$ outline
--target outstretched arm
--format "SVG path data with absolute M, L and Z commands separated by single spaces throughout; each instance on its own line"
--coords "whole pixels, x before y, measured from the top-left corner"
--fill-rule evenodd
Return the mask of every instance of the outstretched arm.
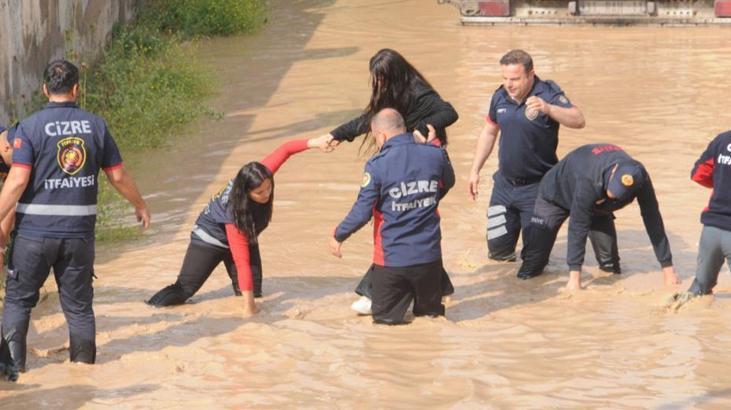
M 668 239 L 665 230 L 663 220 L 661 215 L 653 186 L 649 176 L 650 175 L 646 175 L 646 182 L 639 191 L 637 197 L 644 225 L 653 246 L 654 251 L 663 271 L 665 285 L 669 286 L 679 284 L 680 280 L 677 276 L 673 267 L 672 256 Z
M 264 165 L 274 174 L 291 156 L 311 148 L 318 148 L 325 150 L 328 140 L 327 136 L 321 136 L 321 137 L 309 139 L 294 140 L 288 141 L 282 144 L 260 162 Z
M 337 257 L 341 257 L 340 246 L 348 237 L 357 231 L 370 220 L 380 195 L 380 184 L 372 166 L 369 162 L 366 166 L 363 182 L 357 199 L 351 210 L 344 220 L 336 228 L 330 245 L 332 253 Z

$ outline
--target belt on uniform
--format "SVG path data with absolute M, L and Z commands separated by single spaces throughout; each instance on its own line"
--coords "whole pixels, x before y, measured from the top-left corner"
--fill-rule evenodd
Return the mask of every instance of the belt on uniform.
M 517 186 L 523 186 L 538 183 L 541 181 L 542 177 L 524 178 L 512 178 L 504 177 L 504 178 L 510 185 Z

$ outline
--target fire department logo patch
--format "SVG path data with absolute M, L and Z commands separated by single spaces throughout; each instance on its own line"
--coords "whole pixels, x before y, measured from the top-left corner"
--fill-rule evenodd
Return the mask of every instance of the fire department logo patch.
M 60 167 L 64 172 L 70 175 L 73 175 L 79 172 L 84 166 L 86 159 L 86 152 L 85 143 L 83 139 L 75 137 L 68 137 L 59 141 L 57 145 L 58 149 L 57 160 Z
M 539 113 L 538 110 L 525 108 L 525 117 L 531 121 L 535 120 L 537 118 Z
M 633 185 L 634 181 L 632 175 L 628 174 L 624 174 L 621 178 L 621 182 L 624 186 L 629 187 Z
M 363 178 L 361 187 L 366 187 L 370 184 L 371 180 L 371 175 L 367 172 L 365 172 Z

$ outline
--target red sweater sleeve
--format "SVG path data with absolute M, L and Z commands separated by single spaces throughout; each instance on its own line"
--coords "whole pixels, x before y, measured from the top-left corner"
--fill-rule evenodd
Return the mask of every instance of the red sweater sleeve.
M 274 151 L 261 161 L 274 175 L 280 167 L 290 156 L 308 149 L 306 139 L 294 140 L 286 142 L 281 145 Z
M 253 291 L 253 282 L 250 264 L 249 246 L 248 241 L 244 233 L 239 230 L 234 224 L 226 224 L 225 227 L 229 246 L 237 271 L 239 287 L 241 291 Z

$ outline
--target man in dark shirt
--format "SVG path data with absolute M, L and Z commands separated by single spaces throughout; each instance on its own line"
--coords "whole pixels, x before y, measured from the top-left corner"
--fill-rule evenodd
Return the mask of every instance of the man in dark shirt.
M 52 268 L 58 285 L 60 302 L 69 326 L 71 362 L 94 363 L 96 354 L 94 313 L 92 308 L 93 288 L 94 234 L 99 171 L 103 169 L 110 182 L 134 207 L 138 219 L 147 227 L 151 218 L 132 178 L 123 165 L 121 156 L 104 120 L 79 108 L 75 102 L 79 94 L 79 70 L 68 61 L 58 60 L 50 63 L 44 73 L 43 91 L 50 101 L 45 108 L 22 121 L 18 127 L 13 144 L 13 164 L 0 195 L 0 221 L 16 206 L 17 221 L 14 233 L 14 244 L 8 269 L 2 324 L 2 344 L 0 348 L 0 362 L 4 362 L 9 379 L 26 369 L 26 338 L 32 309 L 38 301 L 40 289 Z
M 543 81 L 535 74 L 532 59 L 524 50 L 512 50 L 502 57 L 500 61 L 504 83 L 494 92 L 485 125 L 478 140 L 469 180 L 469 192 L 473 200 L 478 196 L 479 172 L 492 151 L 499 132 L 499 164 L 497 172 L 493 176 L 494 184 L 487 214 L 488 220 L 487 234 L 488 256 L 493 260 L 515 261 L 515 248 L 522 228 L 525 245 L 525 230 L 529 225 L 540 181 L 543 175 L 558 161 L 556 153 L 560 124 L 572 128 L 583 128 L 585 124 L 583 113 L 571 103 L 557 84 L 549 80 Z M 616 248 L 616 237 L 612 224 L 603 230 L 592 231 L 591 237 L 599 263 L 602 269 L 619 273 L 619 258 Z
M 702 211 L 701 218 L 703 228 L 699 244 L 698 257 L 698 264 L 695 278 L 688 292 L 694 296 L 699 295 L 711 294 L 717 282 L 719 273 L 725 259 L 731 269 L 731 130 L 719 135 L 710 143 L 705 151 L 696 162 L 691 173 L 691 179 L 701 185 L 712 189 L 711 195 L 708 206 Z
M 571 271 L 567 289 L 581 289 L 580 275 L 584 257 L 587 235 L 596 224 L 605 225 L 614 218 L 613 212 L 624 207 L 637 198 L 645 227 L 663 271 L 666 286 L 680 283 L 673 268 L 670 248 L 652 183 L 643 165 L 626 154 L 620 147 L 609 144 L 591 144 L 582 146 L 571 152 L 547 173 L 541 181 L 523 253 L 523 262 L 518 274 L 528 277 L 538 276 L 547 264 L 558 232 L 564 221 L 570 217 L 568 236 L 567 262 Z

